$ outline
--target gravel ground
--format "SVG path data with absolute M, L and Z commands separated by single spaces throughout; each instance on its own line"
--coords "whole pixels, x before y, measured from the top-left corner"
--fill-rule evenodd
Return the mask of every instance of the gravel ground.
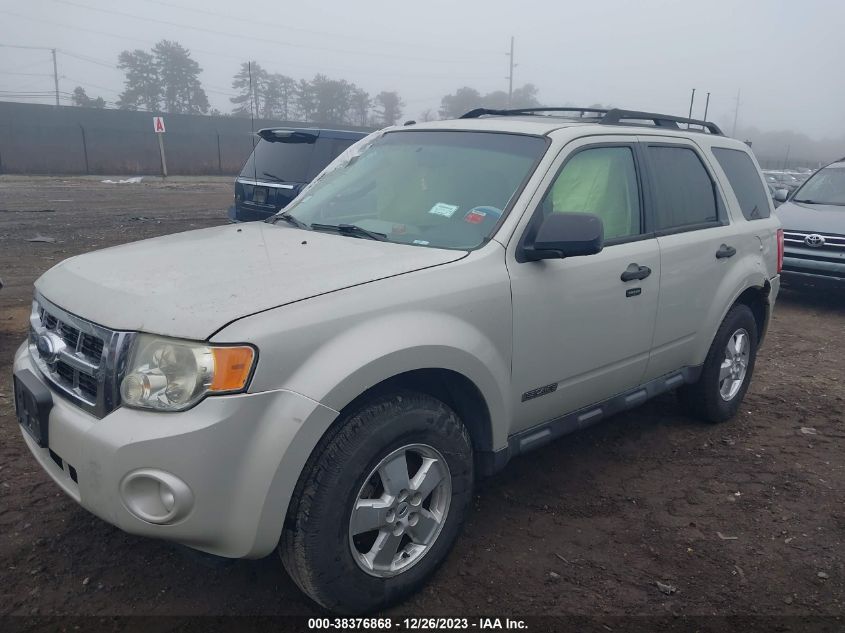
M 753 383 L 737 420 L 714 427 L 687 419 L 671 394 L 514 461 L 504 472 L 478 485 L 474 511 L 448 560 L 422 593 L 391 610 L 390 615 L 477 614 L 678 615 L 842 615 L 845 598 L 845 474 L 842 457 L 845 432 L 845 295 L 786 290 L 781 294 L 768 338 L 758 360 Z M 13 410 L 10 369 L 13 352 L 25 335 L 32 282 L 64 257 L 129 241 L 223 223 L 232 192 L 231 179 L 147 179 L 141 184 L 108 185 L 95 178 L 0 178 L 0 275 L 5 283 L 0 300 L 0 614 L 121 615 L 262 615 L 319 613 L 286 576 L 276 556 L 216 566 L 165 543 L 126 535 L 79 508 L 42 472 L 23 444 Z M 55 243 L 25 241 L 40 236 L 56 239 Z

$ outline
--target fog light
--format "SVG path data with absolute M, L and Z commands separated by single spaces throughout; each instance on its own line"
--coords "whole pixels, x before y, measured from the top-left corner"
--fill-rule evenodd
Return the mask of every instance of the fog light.
M 192 492 L 186 483 L 171 473 L 156 469 L 140 469 L 126 475 L 120 485 L 120 493 L 125 506 L 134 516 L 146 522 L 158 524 L 171 524 L 182 520 L 190 513 L 194 501 Z

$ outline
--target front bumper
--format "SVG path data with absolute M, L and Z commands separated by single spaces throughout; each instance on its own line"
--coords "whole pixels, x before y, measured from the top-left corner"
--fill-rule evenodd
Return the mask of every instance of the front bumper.
M 49 415 L 49 447 L 43 449 L 22 429 L 25 442 L 41 466 L 68 495 L 96 516 L 130 533 L 174 541 L 209 553 L 232 558 L 260 558 L 270 553 L 277 544 L 291 494 L 304 464 L 325 429 L 331 424 L 338 412 L 291 391 L 279 390 L 249 394 L 209 397 L 190 410 L 178 413 L 160 413 L 121 408 L 98 420 L 53 391 L 53 407 Z M 190 507 L 169 523 L 159 524 L 144 520 L 130 510 L 132 487 L 124 485 L 139 471 L 160 473 L 177 478 L 189 488 Z M 46 384 L 30 358 L 26 344 L 21 346 L 15 356 L 13 372 L 30 371 Z
M 793 283 L 844 286 L 845 282 L 845 254 L 839 259 L 843 261 L 837 261 L 832 258 L 822 259 L 812 259 L 802 256 L 796 256 L 787 250 L 784 256 L 782 275 L 785 281 Z

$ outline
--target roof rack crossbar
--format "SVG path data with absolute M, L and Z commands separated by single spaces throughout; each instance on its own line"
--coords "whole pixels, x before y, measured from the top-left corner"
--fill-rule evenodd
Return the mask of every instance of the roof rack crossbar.
M 494 116 L 516 116 L 547 112 L 579 113 L 580 118 L 598 119 L 598 123 L 605 125 L 645 125 L 636 123 L 627 123 L 631 121 L 649 121 L 656 127 L 675 129 L 680 129 L 679 122 L 688 126 L 697 126 L 713 135 L 725 136 L 722 130 L 714 123 L 707 121 L 648 112 L 618 109 L 604 109 L 584 107 L 537 107 L 535 108 L 507 109 L 499 109 L 477 108 L 466 113 L 459 118 L 463 119 L 478 118 L 485 115 Z
M 508 109 L 499 109 L 477 108 L 470 111 L 462 115 L 460 119 L 478 118 L 485 115 L 510 116 L 517 115 L 528 115 L 543 112 L 564 112 L 579 113 L 583 117 L 587 113 L 597 113 L 589 117 L 591 118 L 606 114 L 608 110 L 604 109 L 575 107 L 534 107 L 530 108 Z
M 655 113 L 617 109 L 613 109 L 608 111 L 602 119 L 601 124 L 612 125 L 618 125 L 625 121 L 639 120 L 646 121 L 650 121 L 657 127 L 665 127 L 679 129 L 678 123 L 690 125 L 698 126 L 706 130 L 715 135 L 724 136 L 722 130 L 714 123 L 702 120 Z

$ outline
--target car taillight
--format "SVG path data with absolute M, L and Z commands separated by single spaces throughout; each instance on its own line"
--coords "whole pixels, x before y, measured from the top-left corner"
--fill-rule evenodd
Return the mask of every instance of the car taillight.
M 784 252 L 784 229 L 777 229 L 777 273 L 780 274 L 782 270 L 783 266 Z

